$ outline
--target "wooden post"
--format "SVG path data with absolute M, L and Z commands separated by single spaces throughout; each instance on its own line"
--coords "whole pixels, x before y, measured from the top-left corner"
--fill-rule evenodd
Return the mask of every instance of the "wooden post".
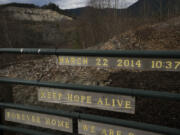
M 0 97 L 0 102 L 11 103 L 13 102 L 13 96 L 12 89 L 12 85 L 8 84 L 1 84 L 0 82 L 0 94 L 1 92 Z M 4 119 L 4 109 L 1 109 L 0 107 L 0 124 L 3 125 L 6 123 Z M 9 135 L 13 133 L 11 133 L 6 131 L 0 130 L 0 135 Z

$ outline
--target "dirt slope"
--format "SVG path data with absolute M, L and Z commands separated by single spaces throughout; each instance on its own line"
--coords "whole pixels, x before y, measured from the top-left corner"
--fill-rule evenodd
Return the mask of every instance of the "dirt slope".
M 94 48 L 98 49 L 119 50 L 179 50 L 180 48 L 180 17 L 176 17 L 169 20 L 165 21 L 152 25 L 146 25 L 133 30 L 131 30 L 122 34 L 111 39 L 107 42 L 96 47 Z

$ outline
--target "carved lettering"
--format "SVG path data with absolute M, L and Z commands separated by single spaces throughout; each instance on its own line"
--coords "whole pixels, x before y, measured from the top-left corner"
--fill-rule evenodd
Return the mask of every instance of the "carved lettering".
M 76 91 L 59 89 L 47 88 L 40 88 L 38 91 L 38 99 L 39 101 L 64 104 L 70 105 L 74 105 L 84 107 L 94 108 L 98 109 L 109 110 L 118 112 L 133 113 L 135 112 L 135 99 L 134 97 L 119 95 L 110 94 L 102 93 L 89 92 L 81 91 Z
M 118 57 L 94 57 L 88 56 L 90 57 L 84 56 L 59 56 L 57 61 L 59 65 L 79 66 L 94 66 L 100 68 L 115 68 L 127 70 L 131 70 L 150 71 L 155 71 L 153 70 L 162 71 L 180 71 L 180 59 L 173 59 L 169 58 L 165 59 L 166 58 L 162 59 L 155 58 L 157 59 L 145 58 L 136 58 Z
M 58 116 L 43 114 L 31 112 L 24 111 L 12 109 L 5 109 L 5 120 L 8 121 L 24 124 L 35 126 L 58 130 L 72 133 L 72 119 Z
M 79 134 L 84 135 L 161 135 L 163 134 L 155 133 L 151 132 L 137 129 L 130 128 L 121 126 L 113 125 L 102 123 L 93 122 L 89 121 L 82 120 L 78 120 L 78 128 Z

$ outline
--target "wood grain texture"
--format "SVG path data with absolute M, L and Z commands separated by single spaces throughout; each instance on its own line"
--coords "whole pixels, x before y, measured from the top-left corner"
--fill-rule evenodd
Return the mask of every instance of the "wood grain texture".
M 130 70 L 147 71 L 180 71 L 180 59 L 163 59 L 153 58 L 155 59 L 149 58 L 137 58 L 113 57 L 97 57 L 75 56 L 59 56 L 57 59 L 57 64 L 61 66 L 61 65 L 76 66 L 89 66 L 101 68 L 114 68 L 126 70 Z
M 106 124 L 94 122 L 82 120 L 79 120 L 78 123 L 78 128 L 79 134 L 84 135 L 163 135 L 161 134 L 155 133 L 147 131 L 140 130 L 126 127 L 113 125 Z
M 48 88 L 44 88 L 42 87 L 38 89 L 38 100 L 41 101 L 51 103 L 57 103 L 61 104 L 77 106 L 84 107 L 99 109 L 112 111 L 117 112 L 121 112 L 134 114 L 135 112 L 135 97 L 121 95 L 113 94 L 99 93 L 93 92 L 77 91 L 60 89 Z
M 45 128 L 56 130 L 68 132 L 72 133 L 72 119 L 70 118 L 63 117 L 51 115 L 37 113 L 24 111 L 12 109 L 5 109 L 5 120 L 8 121 L 23 124 Z

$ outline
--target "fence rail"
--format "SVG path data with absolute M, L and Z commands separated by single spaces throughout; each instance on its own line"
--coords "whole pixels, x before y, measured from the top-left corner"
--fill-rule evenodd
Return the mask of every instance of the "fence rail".
M 0 53 L 17 54 L 26 54 L 43 55 L 58 55 L 75 56 L 97 56 L 106 57 L 104 56 L 111 57 L 132 57 L 154 58 L 180 58 L 180 51 L 144 51 L 145 50 L 139 51 L 140 50 L 134 51 L 124 51 L 100 50 L 80 50 L 62 49 L 47 49 L 29 48 L 0 48 Z
M 22 128 L 8 126 L 0 125 L 0 130 L 9 131 L 14 132 L 21 133 L 29 135 L 54 135 L 52 134 L 51 134 L 43 132 L 33 130 Z
M 15 78 L 15 79 L 6 78 L 0 77 L 0 83 L 4 83 L 19 84 L 24 85 L 39 86 L 55 88 L 68 89 L 74 90 L 75 91 L 77 90 L 91 92 L 106 93 L 121 94 L 133 96 L 151 97 L 152 98 L 159 98 L 173 100 L 180 100 L 180 94 L 171 93 L 169 92 L 161 92 L 149 90 L 132 89 L 124 88 L 107 87 L 93 86 L 77 85 L 69 84 L 65 84 L 54 82 L 39 81 L 29 80 L 23 80 Z
M 85 50 L 71 50 L 49 49 L 22 48 L 0 48 L 0 54 L 8 53 L 9 54 L 23 54 L 46 55 L 69 56 L 81 56 L 114 57 L 145 58 L 149 59 L 150 57 L 149 63 L 142 63 L 145 65 L 141 66 L 137 63 L 136 68 L 150 70 L 153 68 L 155 68 L 160 71 L 160 69 L 163 71 L 168 71 L 169 68 L 171 72 L 172 71 L 180 71 L 180 51 L 107 51 Z M 41 107 L 27 106 L 15 104 L 4 102 L 0 102 L 0 110 L 4 110 L 4 113 L 8 109 L 14 109 L 27 111 L 58 116 L 64 116 L 62 117 L 72 118 L 72 122 L 78 123 L 78 120 L 84 120 L 91 121 L 108 124 L 121 126 L 130 128 L 135 129 L 169 135 L 180 135 L 180 129 L 178 129 L 157 125 L 144 123 L 133 121 L 119 119 L 88 114 L 51 109 L 45 109 Z M 157 91 L 136 89 L 120 88 L 93 86 L 89 86 L 68 84 L 64 84 L 55 82 L 51 82 L 31 80 L 25 80 L 14 78 L 15 79 L 10 78 L 0 77 L 0 83 L 3 83 L 19 85 L 34 86 L 63 89 L 76 91 L 87 92 L 103 93 L 110 94 L 118 94 L 132 96 L 138 96 L 150 98 L 158 98 L 177 101 L 180 101 L 180 94 L 178 93 L 163 92 Z M 23 133 L 31 135 L 50 135 L 50 134 L 32 130 L 28 129 L 6 126 L 2 124 L 0 119 L 0 131 L 6 130 L 10 131 Z M 131 69 L 135 68 L 134 67 L 134 63 L 136 59 L 131 59 L 126 61 L 125 65 L 126 64 L 131 61 L 133 65 L 132 65 Z M 73 129 L 73 134 L 78 134 L 78 127 L 74 126 Z M 168 60 L 156 61 L 153 60 L 157 58 L 162 59 L 166 59 Z M 163 63 L 167 64 L 165 67 L 161 67 Z M 174 59 L 173 61 L 169 61 L 169 59 Z M 140 62 L 146 61 L 146 59 L 142 59 L 144 60 Z M 147 69 L 147 64 L 150 66 Z

